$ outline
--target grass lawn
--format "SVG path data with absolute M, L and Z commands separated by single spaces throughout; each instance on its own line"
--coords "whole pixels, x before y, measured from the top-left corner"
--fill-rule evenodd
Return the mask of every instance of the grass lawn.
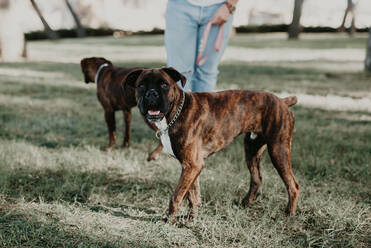
M 140 116 L 138 110 L 134 110 L 131 148 L 123 149 L 119 146 L 122 140 L 122 113 L 116 113 L 119 141 L 116 149 L 108 153 L 99 150 L 107 144 L 107 133 L 102 109 L 97 100 L 94 85 L 84 85 L 79 63 L 32 62 L 0 64 L 0 247 L 371 247 L 371 132 L 370 113 L 362 112 L 328 111 L 297 106 L 292 108 L 296 118 L 292 157 L 294 174 L 302 187 L 296 217 L 284 217 L 284 211 L 287 201 L 287 191 L 265 152 L 262 162 L 263 181 L 258 198 L 252 208 L 242 209 L 239 204 L 249 189 L 249 174 L 244 159 L 242 137 L 237 138 L 230 146 L 206 160 L 207 166 L 200 175 L 202 202 L 199 217 L 192 222 L 180 222 L 176 225 L 164 224 L 161 220 L 167 208 L 169 199 L 180 175 L 180 165 L 177 161 L 164 155 L 154 162 L 145 162 L 146 154 L 156 146 L 157 141 Z M 219 88 L 262 89 L 273 92 L 301 92 L 320 95 L 330 94 L 349 97 L 370 96 L 371 78 L 360 72 L 348 72 L 314 68 L 298 68 L 293 64 L 228 62 L 220 66 Z M 231 47 L 251 44 L 250 48 L 288 48 L 292 47 L 324 49 L 339 48 L 362 48 L 367 39 L 364 35 L 351 40 L 344 36 L 306 35 L 303 40 L 288 43 L 279 35 L 269 40 L 262 36 L 237 35 L 231 42 Z M 126 39 L 105 38 L 81 40 L 61 40 L 63 46 L 99 43 L 109 50 L 121 44 L 160 46 L 163 40 L 161 36 L 133 36 Z M 125 66 L 162 66 L 162 63 L 138 62 L 118 62 Z M 37 42 L 38 48 L 43 46 L 49 42 Z M 186 203 L 178 214 L 186 213 Z M 318 65 L 327 61 L 314 61 Z M 95 55 L 93 51 L 85 56 Z
M 229 44 L 232 46 L 238 46 L 252 48 L 312 48 L 321 49 L 344 48 L 364 48 L 368 33 L 360 33 L 350 40 L 346 34 L 331 34 L 327 33 L 319 34 L 301 34 L 301 40 L 294 40 L 287 42 L 286 38 L 288 34 L 284 33 L 273 33 L 259 34 L 250 33 L 246 34 L 239 34 L 233 37 Z M 134 35 L 121 38 L 91 38 L 84 43 L 88 45 L 101 45 L 103 39 L 105 45 L 116 46 L 163 46 L 164 42 L 164 38 L 163 35 L 152 35 L 149 37 L 146 35 Z M 77 41 L 74 39 L 66 39 L 63 43 L 75 45 Z M 49 40 L 44 42 L 49 43 Z

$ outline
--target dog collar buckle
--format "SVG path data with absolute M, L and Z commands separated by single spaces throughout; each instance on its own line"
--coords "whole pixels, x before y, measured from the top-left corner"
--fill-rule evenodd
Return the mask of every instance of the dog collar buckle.
M 167 128 L 161 127 L 165 129 L 162 130 L 156 125 L 159 129 L 156 131 L 155 135 L 157 139 L 161 139 L 161 136 L 166 133 L 167 133 L 170 127 L 172 126 L 179 116 L 183 108 L 185 100 L 185 94 L 183 90 L 182 92 L 183 94 L 181 106 L 178 109 L 176 113 L 173 118 L 167 126 L 165 121 L 165 127 Z
M 160 130 L 157 130 L 155 134 L 155 135 L 157 139 L 161 139 L 162 133 Z

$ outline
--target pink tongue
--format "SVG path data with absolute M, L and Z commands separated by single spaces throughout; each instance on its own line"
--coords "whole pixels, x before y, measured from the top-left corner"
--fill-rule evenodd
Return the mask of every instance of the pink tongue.
M 157 115 L 161 112 L 158 110 L 156 111 L 152 110 L 148 110 L 148 114 L 151 115 Z

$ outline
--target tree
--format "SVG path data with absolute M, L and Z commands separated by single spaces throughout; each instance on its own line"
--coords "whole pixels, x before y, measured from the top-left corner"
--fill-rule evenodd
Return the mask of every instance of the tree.
M 10 0 L 1 0 L 0 3 L 0 9 L 8 9 L 10 5 Z
M 292 21 L 289 27 L 288 32 L 288 38 L 291 39 L 298 39 L 299 37 L 299 33 L 300 33 L 302 28 L 300 24 L 300 20 L 302 12 L 302 8 L 304 0 L 295 0 L 293 15 Z
M 17 12 L 17 9 L 14 5 L 14 1 L 6 0 L 0 0 L 0 56 L 3 61 L 20 61 L 22 57 L 27 57 L 26 45 L 23 30 L 19 21 L 19 16 Z
M 30 0 L 33 7 L 37 13 L 44 27 L 44 30 L 48 38 L 52 40 L 55 40 L 59 38 L 56 32 L 51 29 L 51 28 L 46 21 L 36 3 L 35 0 Z
M 348 16 L 349 15 L 353 16 L 352 17 L 351 21 L 351 25 L 349 29 L 349 35 L 353 35 L 356 30 L 355 25 L 355 10 L 356 4 L 357 4 L 355 0 L 347 0 L 347 7 L 341 24 L 339 28 L 337 29 L 341 32 L 342 32 L 346 31 L 345 27 L 345 23 Z
M 65 2 L 74 20 L 76 25 L 76 29 L 77 37 L 85 37 L 85 30 L 82 26 L 79 18 L 77 14 L 76 13 L 68 0 L 65 0 Z
M 365 61 L 365 69 L 367 72 L 371 72 L 371 27 L 369 27 L 369 36 L 367 44 L 366 56 Z

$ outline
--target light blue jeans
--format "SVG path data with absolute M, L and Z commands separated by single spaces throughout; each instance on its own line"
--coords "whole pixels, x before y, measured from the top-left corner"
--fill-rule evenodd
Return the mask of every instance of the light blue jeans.
M 167 65 L 172 67 L 179 71 L 187 78 L 187 82 L 184 88 L 185 91 L 203 92 L 214 91 L 216 85 L 218 73 L 218 66 L 228 42 L 232 26 L 233 16 L 224 24 L 223 44 L 221 49 L 218 53 L 214 49 L 214 44 L 219 30 L 219 26 L 213 25 L 210 31 L 204 54 L 209 56 L 205 63 L 200 66 L 196 65 L 196 59 L 205 27 L 216 11 L 223 3 L 203 7 L 190 4 L 187 0 L 169 0 L 167 5 L 166 16 L 165 44 L 167 55 Z

